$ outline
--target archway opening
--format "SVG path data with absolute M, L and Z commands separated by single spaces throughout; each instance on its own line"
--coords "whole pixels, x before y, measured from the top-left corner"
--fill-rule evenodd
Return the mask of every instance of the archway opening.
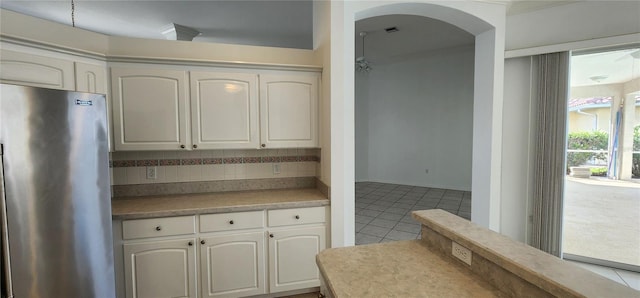
M 414 239 L 419 237 L 420 225 L 411 218 L 410 211 L 440 208 L 467 219 L 471 219 L 471 194 L 475 41 L 474 35 L 443 21 L 416 15 L 385 15 L 358 20 L 355 27 L 355 57 L 364 57 L 370 66 L 369 70 L 356 67 L 355 80 L 355 244 L 364 244 L 385 241 Z

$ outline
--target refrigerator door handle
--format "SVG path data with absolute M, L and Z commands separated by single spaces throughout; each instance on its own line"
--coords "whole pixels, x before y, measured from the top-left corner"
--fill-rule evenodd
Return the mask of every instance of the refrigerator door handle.
M 4 157 L 4 148 L 3 144 L 0 144 L 0 211 L 1 227 L 2 259 L 3 265 L 1 274 L 3 274 L 5 285 L 4 292 L 0 293 L 2 297 L 13 298 L 14 296 L 11 275 L 11 270 L 8 235 L 8 228 L 6 206 L 6 201 L 4 181 L 4 165 L 3 161 Z

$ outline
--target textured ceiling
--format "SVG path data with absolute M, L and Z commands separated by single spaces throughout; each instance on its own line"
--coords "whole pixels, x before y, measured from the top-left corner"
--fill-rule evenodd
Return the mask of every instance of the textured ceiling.
M 640 77 L 640 46 L 635 48 L 579 55 L 576 55 L 571 58 L 571 86 L 575 87 L 582 86 L 625 83 Z
M 356 57 L 362 56 L 362 48 L 363 40 L 359 35 L 360 31 L 368 33 L 364 39 L 365 58 L 374 63 L 382 63 L 391 60 L 441 49 L 474 45 L 475 37 L 469 33 L 453 25 L 437 20 L 419 16 L 401 15 L 385 15 L 361 20 L 356 22 L 356 30 L 355 34 L 356 42 Z M 399 31 L 388 34 L 385 29 L 390 27 L 396 27 Z
M 313 13 L 311 0 L 279 1 L 268 0 L 248 1 L 242 0 L 228 1 L 98 1 L 75 0 L 75 16 L 76 26 L 84 29 L 109 35 L 156 39 L 165 39 L 161 32 L 166 25 L 173 23 L 189 27 L 201 32 L 193 41 L 294 48 L 312 48 L 313 40 L 312 28 Z M 61 1 L 0 0 L 0 7 L 20 13 L 65 24 L 71 24 L 71 0 Z
M 215 0 L 211 1 L 195 0 L 172 1 L 160 0 L 117 1 L 113 0 L 74 0 L 76 26 L 88 30 L 110 35 L 157 39 L 165 39 L 161 32 L 167 24 L 174 23 L 195 29 L 203 33 L 193 41 L 311 49 L 313 44 L 313 0 Z M 20 13 L 65 24 L 71 24 L 71 0 L 50 0 L 44 1 L 22 0 L 0 0 L 0 7 Z M 507 5 L 508 13 L 521 13 L 569 3 L 577 1 L 555 0 L 538 1 L 518 0 L 476 0 Z

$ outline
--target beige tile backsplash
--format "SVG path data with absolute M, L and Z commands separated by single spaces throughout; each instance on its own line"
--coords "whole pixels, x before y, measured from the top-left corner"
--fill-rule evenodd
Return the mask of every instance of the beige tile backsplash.
M 226 180 L 303 177 L 316 177 L 319 173 L 319 161 L 303 161 L 299 160 L 294 162 L 271 162 L 249 163 L 221 164 L 180 165 L 162 166 L 157 166 L 157 179 L 146 179 L 146 166 L 132 166 L 112 167 L 112 185 L 119 185 L 188 182 Z M 119 161 L 160 160 L 183 159 L 257 157 L 314 156 L 319 158 L 321 149 L 257 149 L 255 150 L 209 150 L 187 151 L 153 151 L 115 152 L 111 153 L 111 161 Z M 280 174 L 274 174 L 273 170 L 274 164 L 280 164 Z

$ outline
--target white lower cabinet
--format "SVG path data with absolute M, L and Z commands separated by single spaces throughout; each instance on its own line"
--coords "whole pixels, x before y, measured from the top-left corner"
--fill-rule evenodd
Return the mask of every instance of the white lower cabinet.
M 123 245 L 125 260 L 124 259 L 126 296 L 131 298 L 196 297 L 196 265 L 194 237 L 174 240 L 156 241 Z
M 322 225 L 313 227 L 282 229 L 270 231 L 269 238 L 269 244 L 270 292 L 272 293 L 320 286 L 320 274 L 316 264 L 316 256 L 322 249 L 326 248 L 325 239 L 325 232 L 326 228 Z
M 265 279 L 264 242 L 264 232 L 247 233 L 201 238 L 200 259 L 201 297 L 238 297 L 262 294 L 266 293 Z
M 320 286 L 320 275 L 315 261 L 317 253 L 326 248 L 326 226 L 325 219 L 329 210 L 325 207 L 302 208 L 209 214 L 202 215 L 126 220 L 116 226 L 122 228 L 115 241 L 120 248 L 125 261 L 116 274 L 121 282 L 124 277 L 124 291 L 126 298 L 201 297 L 242 297 L 304 289 Z

